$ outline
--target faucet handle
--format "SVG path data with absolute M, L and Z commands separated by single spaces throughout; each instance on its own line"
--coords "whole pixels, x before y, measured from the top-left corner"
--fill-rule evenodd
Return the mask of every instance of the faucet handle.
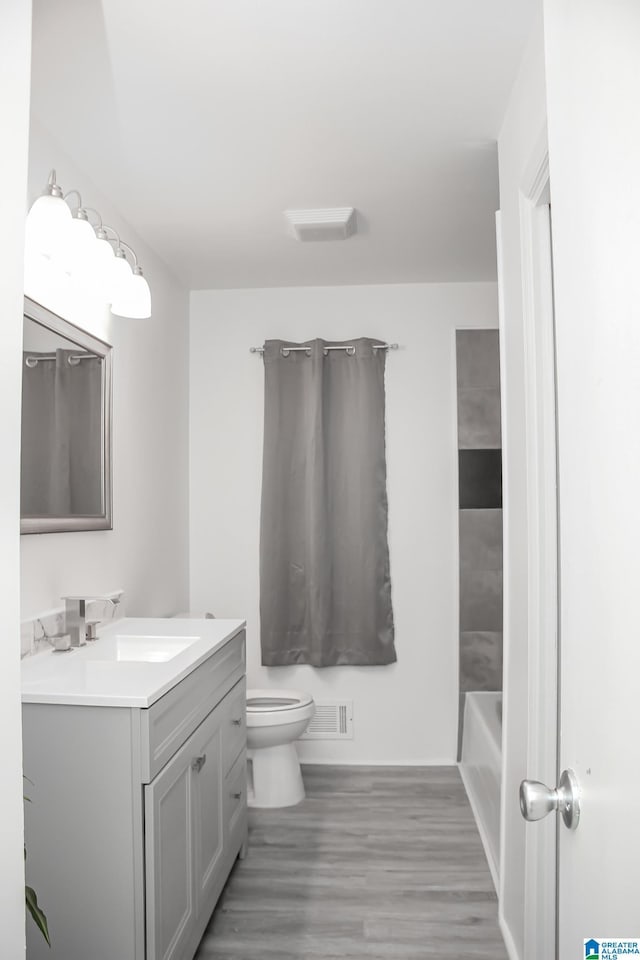
M 72 650 L 71 635 L 67 633 L 65 634 L 58 634 L 47 638 L 51 644 L 54 652 L 64 652 Z
M 99 621 L 90 621 L 86 623 L 86 641 L 95 641 L 97 638 L 97 625 Z

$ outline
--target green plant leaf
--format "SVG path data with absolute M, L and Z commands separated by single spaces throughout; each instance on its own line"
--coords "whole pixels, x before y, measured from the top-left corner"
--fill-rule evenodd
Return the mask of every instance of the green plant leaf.
M 25 897 L 26 907 L 50 948 L 51 944 L 48 928 L 47 919 L 45 915 L 38 904 L 36 894 L 33 888 L 25 885 Z

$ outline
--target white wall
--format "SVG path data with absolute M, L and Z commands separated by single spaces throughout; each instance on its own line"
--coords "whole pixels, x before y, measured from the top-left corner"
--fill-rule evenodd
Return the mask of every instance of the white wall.
M 105 197 L 86 173 L 77 169 L 63 148 L 32 120 L 29 162 L 29 201 L 41 193 L 51 167 L 55 167 L 64 190 L 79 189 L 87 206 L 92 206 L 134 246 L 151 288 L 153 316 L 148 320 L 113 319 L 105 307 L 70 295 L 63 286 L 55 290 L 31 279 L 25 292 L 71 321 L 114 344 L 113 503 L 113 531 L 22 536 L 22 615 L 24 619 L 61 604 L 60 597 L 69 592 L 110 592 L 120 587 L 125 590 L 127 614 L 169 615 L 185 605 L 188 588 L 188 293 L 144 241 L 140 240 L 117 211 L 117 198 Z
M 0 649 L 0 937 L 2 957 L 18 960 L 25 952 L 22 776 L 19 653 L 19 488 L 20 384 L 21 368 L 24 208 L 27 186 L 27 165 L 31 40 L 31 4 L 22 0 L 4 0 L 0 7 L 0 131 L 3 147 L 0 151 L 0 181 L 4 186 L 0 198 L 0 260 L 2 267 L 0 278 L 0 315 L 2 319 L 2 350 L 0 354 L 0 446 L 2 450 L 2 468 L 0 472 L 0 556 L 1 560 Z
M 190 483 L 190 525 L 191 609 L 210 610 L 219 616 L 243 616 L 248 620 L 248 683 L 253 686 L 281 686 L 308 690 L 317 698 L 348 698 L 354 700 L 355 740 L 301 743 L 303 759 L 349 763 L 451 763 L 455 762 L 458 691 L 457 442 L 456 431 L 455 327 L 493 327 L 497 324 L 496 285 L 489 283 L 202 291 L 191 294 Z M 317 336 L 332 340 L 364 335 L 399 342 L 402 349 L 389 355 L 387 363 L 387 447 L 390 555 L 398 663 L 378 668 L 339 667 L 320 670 L 307 666 L 271 668 L 260 667 L 258 554 L 263 416 L 263 365 L 248 349 L 270 338 L 302 340 Z
M 505 499 L 503 504 L 505 536 L 504 569 L 505 618 L 504 627 L 504 752 L 500 895 L 500 912 L 505 938 L 513 956 L 523 956 L 524 942 L 525 824 L 519 810 L 518 785 L 526 775 L 527 746 L 528 616 L 527 575 L 527 503 L 525 425 L 525 367 L 520 248 L 520 194 L 532 158 L 546 132 L 544 56 L 542 22 L 540 16 L 533 29 L 505 117 L 499 139 L 500 200 L 503 254 L 501 336 L 503 460 Z

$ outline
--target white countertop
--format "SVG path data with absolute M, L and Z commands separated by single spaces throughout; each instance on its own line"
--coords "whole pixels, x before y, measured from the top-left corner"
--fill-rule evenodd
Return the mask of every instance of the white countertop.
M 100 628 L 97 640 L 67 652 L 48 651 L 24 658 L 21 665 L 22 702 L 135 707 L 148 707 L 184 678 L 244 628 L 246 621 L 238 619 L 197 619 L 123 618 Z M 161 660 L 145 659 L 154 655 L 154 637 L 159 647 Z

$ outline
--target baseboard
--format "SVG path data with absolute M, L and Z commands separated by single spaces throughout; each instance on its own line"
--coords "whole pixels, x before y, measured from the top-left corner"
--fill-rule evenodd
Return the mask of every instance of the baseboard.
M 509 928 L 500 909 L 499 910 L 499 926 L 505 945 L 509 959 L 510 960 L 521 960 Z
M 417 759 L 401 759 L 375 760 L 365 759 L 349 760 L 329 758 L 306 758 L 299 755 L 300 765 L 305 766 L 316 766 L 320 765 L 340 767 L 426 767 L 457 767 L 457 762 L 454 758 L 425 760 Z

